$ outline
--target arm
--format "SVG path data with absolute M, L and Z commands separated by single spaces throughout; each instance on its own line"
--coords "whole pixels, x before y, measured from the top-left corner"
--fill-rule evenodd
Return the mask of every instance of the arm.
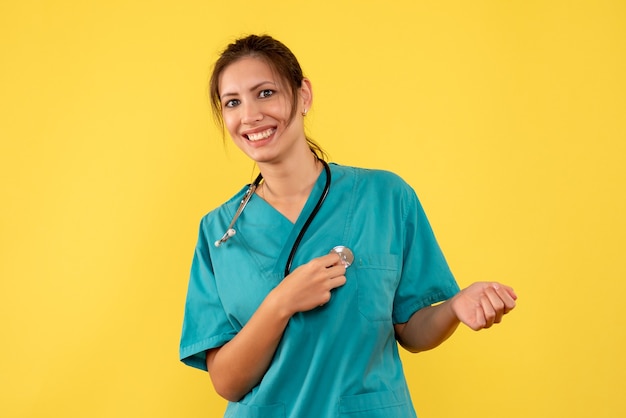
M 450 299 L 438 305 L 426 307 L 414 313 L 407 323 L 395 325 L 396 338 L 403 347 L 412 352 L 417 352 L 429 350 L 438 346 L 454 333 L 460 322 L 477 331 L 484 328 L 489 328 L 495 323 L 501 322 L 503 315 L 509 312 L 514 308 L 517 297 L 512 288 L 498 283 L 477 282 L 464 289 Z
M 337 254 L 330 254 L 315 259 L 296 269 L 281 282 L 264 300 L 248 322 L 234 338 L 223 346 L 209 350 L 206 358 L 208 370 L 215 389 L 219 395 L 230 401 L 237 401 L 261 381 L 269 366 L 291 316 L 298 312 L 308 311 L 328 302 L 331 296 L 331 290 L 345 284 L 345 268 Z

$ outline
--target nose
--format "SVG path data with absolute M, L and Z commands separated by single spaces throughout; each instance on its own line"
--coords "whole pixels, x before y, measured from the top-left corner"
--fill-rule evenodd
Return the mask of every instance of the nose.
M 257 122 L 262 120 L 263 116 L 259 105 L 253 101 L 248 101 L 239 106 L 242 111 L 241 118 L 242 124 L 249 124 Z

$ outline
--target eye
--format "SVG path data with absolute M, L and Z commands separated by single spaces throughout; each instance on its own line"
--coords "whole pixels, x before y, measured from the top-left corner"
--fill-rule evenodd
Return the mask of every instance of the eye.
M 232 108 L 240 104 L 240 100 L 236 99 L 230 99 L 232 100 L 228 100 L 222 105 L 226 108 Z
M 271 96 L 275 93 L 274 90 L 268 89 L 264 89 L 259 92 L 259 98 L 266 98 Z

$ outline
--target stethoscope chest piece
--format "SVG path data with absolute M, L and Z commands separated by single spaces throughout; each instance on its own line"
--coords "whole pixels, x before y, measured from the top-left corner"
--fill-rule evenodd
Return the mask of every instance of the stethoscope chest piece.
M 336 246 L 329 252 L 332 253 L 337 253 L 341 258 L 342 262 L 344 265 L 346 269 L 352 264 L 354 260 L 354 256 L 352 252 L 348 247 L 342 246 Z

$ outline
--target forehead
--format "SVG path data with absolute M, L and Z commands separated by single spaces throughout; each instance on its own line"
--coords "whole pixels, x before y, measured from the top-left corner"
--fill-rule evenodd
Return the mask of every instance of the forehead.
M 269 82 L 276 85 L 280 84 L 280 78 L 267 62 L 261 58 L 253 57 L 244 57 L 230 64 L 224 68 L 219 78 L 219 90 L 221 95 L 227 92 L 237 92 L 241 90 L 246 90 L 264 82 Z

